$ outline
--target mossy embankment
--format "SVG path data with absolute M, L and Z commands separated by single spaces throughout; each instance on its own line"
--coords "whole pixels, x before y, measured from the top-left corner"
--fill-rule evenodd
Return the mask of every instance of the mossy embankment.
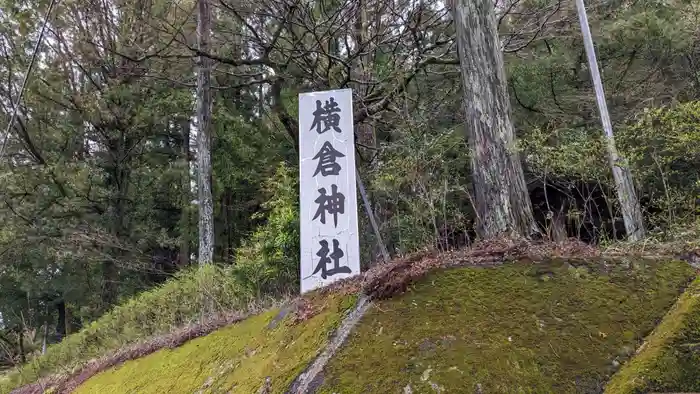
M 350 336 L 346 345 L 327 366 L 320 389 L 322 393 L 478 392 L 598 393 L 622 361 L 632 355 L 636 347 L 672 304 L 694 274 L 691 268 L 682 262 L 657 263 L 640 261 L 624 262 L 553 262 L 539 264 L 519 263 L 492 268 L 462 268 L 433 273 L 415 285 L 405 295 L 377 303 Z
M 181 393 L 230 393 L 256 393 L 265 386 L 271 392 L 283 392 L 303 370 L 323 349 L 347 310 L 355 304 L 356 296 L 336 294 L 325 296 L 317 294 L 299 310 L 282 309 L 276 308 L 205 336 L 193 340 L 176 349 L 163 349 L 142 358 L 130 361 L 96 375 L 72 392 L 79 394 L 95 393 L 108 394 L 136 393 L 140 394 Z M 300 318 L 299 312 L 306 315 Z
M 521 262 L 490 267 L 472 267 L 441 269 L 412 284 L 404 294 L 380 301 L 376 301 L 323 371 L 314 385 L 318 392 L 334 393 L 472 392 L 480 388 L 485 392 L 572 392 L 599 393 L 621 362 L 625 361 L 672 305 L 696 273 L 683 262 L 617 261 L 550 261 L 545 263 Z M 273 310 L 189 342 L 180 348 L 160 351 L 103 372 L 89 379 L 74 392 L 81 393 L 256 393 L 269 378 L 269 393 L 284 393 L 292 382 L 322 350 L 356 297 L 331 294 L 316 296 L 317 314 L 300 323 L 288 315 L 270 327 L 279 310 Z
M 700 277 L 692 283 L 646 340 L 632 360 L 624 365 L 619 372 L 615 375 L 606 388 L 605 394 L 631 394 L 651 392 L 695 392 L 700 391 Z
M 212 302 L 214 306 L 213 315 L 231 315 L 218 323 L 234 321 L 277 304 L 278 300 L 260 298 L 253 300 L 242 281 L 234 273 L 231 268 L 208 265 L 201 268 L 193 267 L 182 271 L 163 284 L 133 297 L 103 315 L 76 333 L 70 335 L 59 343 L 49 346 L 45 354 L 37 355 L 25 364 L 9 370 L 0 380 L 0 394 L 6 394 L 30 384 L 44 384 L 40 382 L 81 370 L 90 360 L 101 358 L 152 338 L 170 334 L 174 331 L 200 320 L 205 302 Z

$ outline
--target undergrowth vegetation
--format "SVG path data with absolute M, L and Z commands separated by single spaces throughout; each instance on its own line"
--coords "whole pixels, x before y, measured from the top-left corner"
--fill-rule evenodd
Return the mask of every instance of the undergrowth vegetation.
M 151 290 L 140 294 L 112 310 L 77 333 L 69 336 L 63 341 L 49 347 L 44 355 L 39 356 L 7 375 L 6 380 L 0 380 L 0 392 L 5 393 L 18 386 L 36 381 L 40 377 L 53 373 L 69 371 L 92 358 L 98 357 L 127 345 L 154 335 L 166 333 L 177 327 L 201 318 L 204 302 L 212 302 L 216 311 L 243 310 L 265 306 L 267 302 L 263 299 L 255 300 L 243 291 L 238 279 L 232 274 L 231 270 L 214 266 L 208 266 L 200 269 L 193 269 L 179 273 L 175 277 L 164 284 Z
M 678 104 L 648 108 L 616 127 L 616 142 L 625 164 L 630 168 L 642 206 L 651 240 L 658 242 L 672 241 L 690 230 L 697 229 L 700 210 L 700 167 L 696 164 L 700 158 L 700 100 Z M 613 179 L 604 150 L 604 136 L 599 128 L 578 128 L 562 126 L 555 128 L 535 127 L 520 136 L 520 145 L 525 158 L 528 181 L 536 191 L 533 200 L 546 234 L 552 218 L 558 213 L 563 214 L 568 235 L 586 239 L 596 243 L 618 242 L 624 233 Z
M 49 346 L 46 353 L 35 358 L 28 363 L 7 374 L 4 379 L 0 379 L 0 393 L 5 393 L 18 386 L 33 382 L 42 377 L 54 373 L 70 371 L 92 358 L 97 358 L 133 343 L 153 336 L 167 333 L 176 328 L 212 315 L 234 311 L 245 313 L 259 311 L 298 288 L 298 252 L 298 219 L 296 178 L 292 169 L 282 163 L 267 185 L 271 198 L 265 205 L 267 220 L 238 251 L 236 264 L 223 266 L 211 265 L 183 270 L 163 284 L 133 297 L 123 304 L 114 308 L 75 334 L 69 336 L 62 342 Z
M 395 253 L 407 253 L 428 245 L 442 249 L 457 246 L 467 246 L 474 242 L 472 200 L 469 178 L 462 169 L 469 167 L 469 152 L 458 126 L 433 129 L 429 119 L 432 106 L 412 112 L 411 117 L 396 120 L 393 136 L 404 143 L 388 144 L 382 151 L 382 160 L 369 169 L 374 204 L 380 215 L 385 211 L 390 212 L 390 219 L 383 223 L 382 231 L 384 239 Z M 616 243 L 622 238 L 624 231 L 613 179 L 605 152 L 605 137 L 597 124 L 592 126 L 549 124 L 528 127 L 519 131 L 518 138 L 536 216 L 546 235 L 550 236 L 553 217 L 561 213 L 564 236 L 575 237 L 594 243 Z M 700 208 L 700 125 L 700 100 L 680 104 L 651 107 L 615 125 L 616 139 L 620 153 L 631 170 L 652 242 L 667 242 L 681 237 L 690 238 L 688 232 L 696 233 Z M 518 78 L 528 70 L 515 69 L 513 78 Z M 426 130 L 417 134 L 414 130 Z
M 650 225 L 658 230 L 695 222 L 700 212 L 700 167 L 696 164 L 700 158 L 700 101 L 693 101 L 673 106 L 646 110 L 639 114 L 635 123 L 625 129 L 620 140 L 634 171 L 640 190 L 654 209 L 653 215 L 649 215 Z
M 269 198 L 262 206 L 263 210 L 255 214 L 255 218 L 264 218 L 267 222 L 258 228 L 242 245 L 236 252 L 234 271 L 247 292 L 257 297 L 261 297 L 266 294 L 293 291 L 298 290 L 299 278 L 299 262 L 300 250 L 299 230 L 298 173 L 294 168 L 281 161 L 273 177 L 266 181 L 265 190 Z

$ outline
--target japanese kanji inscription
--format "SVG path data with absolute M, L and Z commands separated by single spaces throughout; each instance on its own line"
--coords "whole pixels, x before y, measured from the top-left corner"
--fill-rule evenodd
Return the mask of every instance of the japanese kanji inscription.
M 360 274 L 356 179 L 352 101 L 352 91 L 348 89 L 299 94 L 299 141 L 300 151 L 301 289 L 302 293 L 324 286 L 340 279 Z

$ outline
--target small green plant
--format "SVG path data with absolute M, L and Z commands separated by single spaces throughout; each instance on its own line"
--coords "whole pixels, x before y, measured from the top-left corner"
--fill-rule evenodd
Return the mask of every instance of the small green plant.
M 697 197 L 700 193 L 700 166 L 700 124 L 700 100 L 671 107 L 647 109 L 638 116 L 636 123 L 621 131 L 619 138 L 621 150 L 625 152 L 642 194 L 647 197 L 654 209 L 652 224 L 664 228 L 692 222 L 697 214 Z
M 278 294 L 292 291 L 298 287 L 300 250 L 299 237 L 298 178 L 297 172 L 282 161 L 274 175 L 266 182 L 265 189 L 270 198 L 261 206 L 267 211 L 255 215 L 260 216 L 265 215 L 267 222 L 256 230 L 248 240 L 237 250 L 234 269 L 235 273 L 246 290 L 258 297 L 263 294 L 270 293 Z

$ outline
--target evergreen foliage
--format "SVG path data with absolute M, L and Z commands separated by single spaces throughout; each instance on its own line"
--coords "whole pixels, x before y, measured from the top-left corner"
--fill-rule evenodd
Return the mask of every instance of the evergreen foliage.
M 339 2 L 334 0 L 219 2 L 212 21 L 212 53 L 201 54 L 213 60 L 212 160 L 216 267 L 198 272 L 190 266 L 197 261 L 195 80 L 196 24 L 193 1 L 61 1 L 49 19 L 49 29 L 11 130 L 0 166 L 0 370 L 26 364 L 27 378 L 11 373 L 13 385 L 192 320 L 201 313 L 202 279 L 212 280 L 210 296 L 219 310 L 245 308 L 252 299 L 266 300 L 297 292 L 299 259 L 297 95 L 304 91 L 353 87 L 358 171 L 367 189 L 383 238 L 393 256 L 428 248 L 448 249 L 472 244 L 476 218 L 453 19 L 444 0 Z M 697 238 L 700 195 L 700 54 L 698 50 L 700 6 L 694 1 L 587 1 L 589 16 L 619 149 L 631 169 L 653 239 Z M 622 239 L 620 216 L 573 3 L 556 0 L 529 1 L 505 0 L 498 12 L 514 124 L 526 178 L 536 220 L 550 239 L 571 236 L 598 243 Z M 49 0 L 0 1 L 0 130 L 6 127 Z M 363 268 L 381 260 L 363 206 L 359 206 Z

